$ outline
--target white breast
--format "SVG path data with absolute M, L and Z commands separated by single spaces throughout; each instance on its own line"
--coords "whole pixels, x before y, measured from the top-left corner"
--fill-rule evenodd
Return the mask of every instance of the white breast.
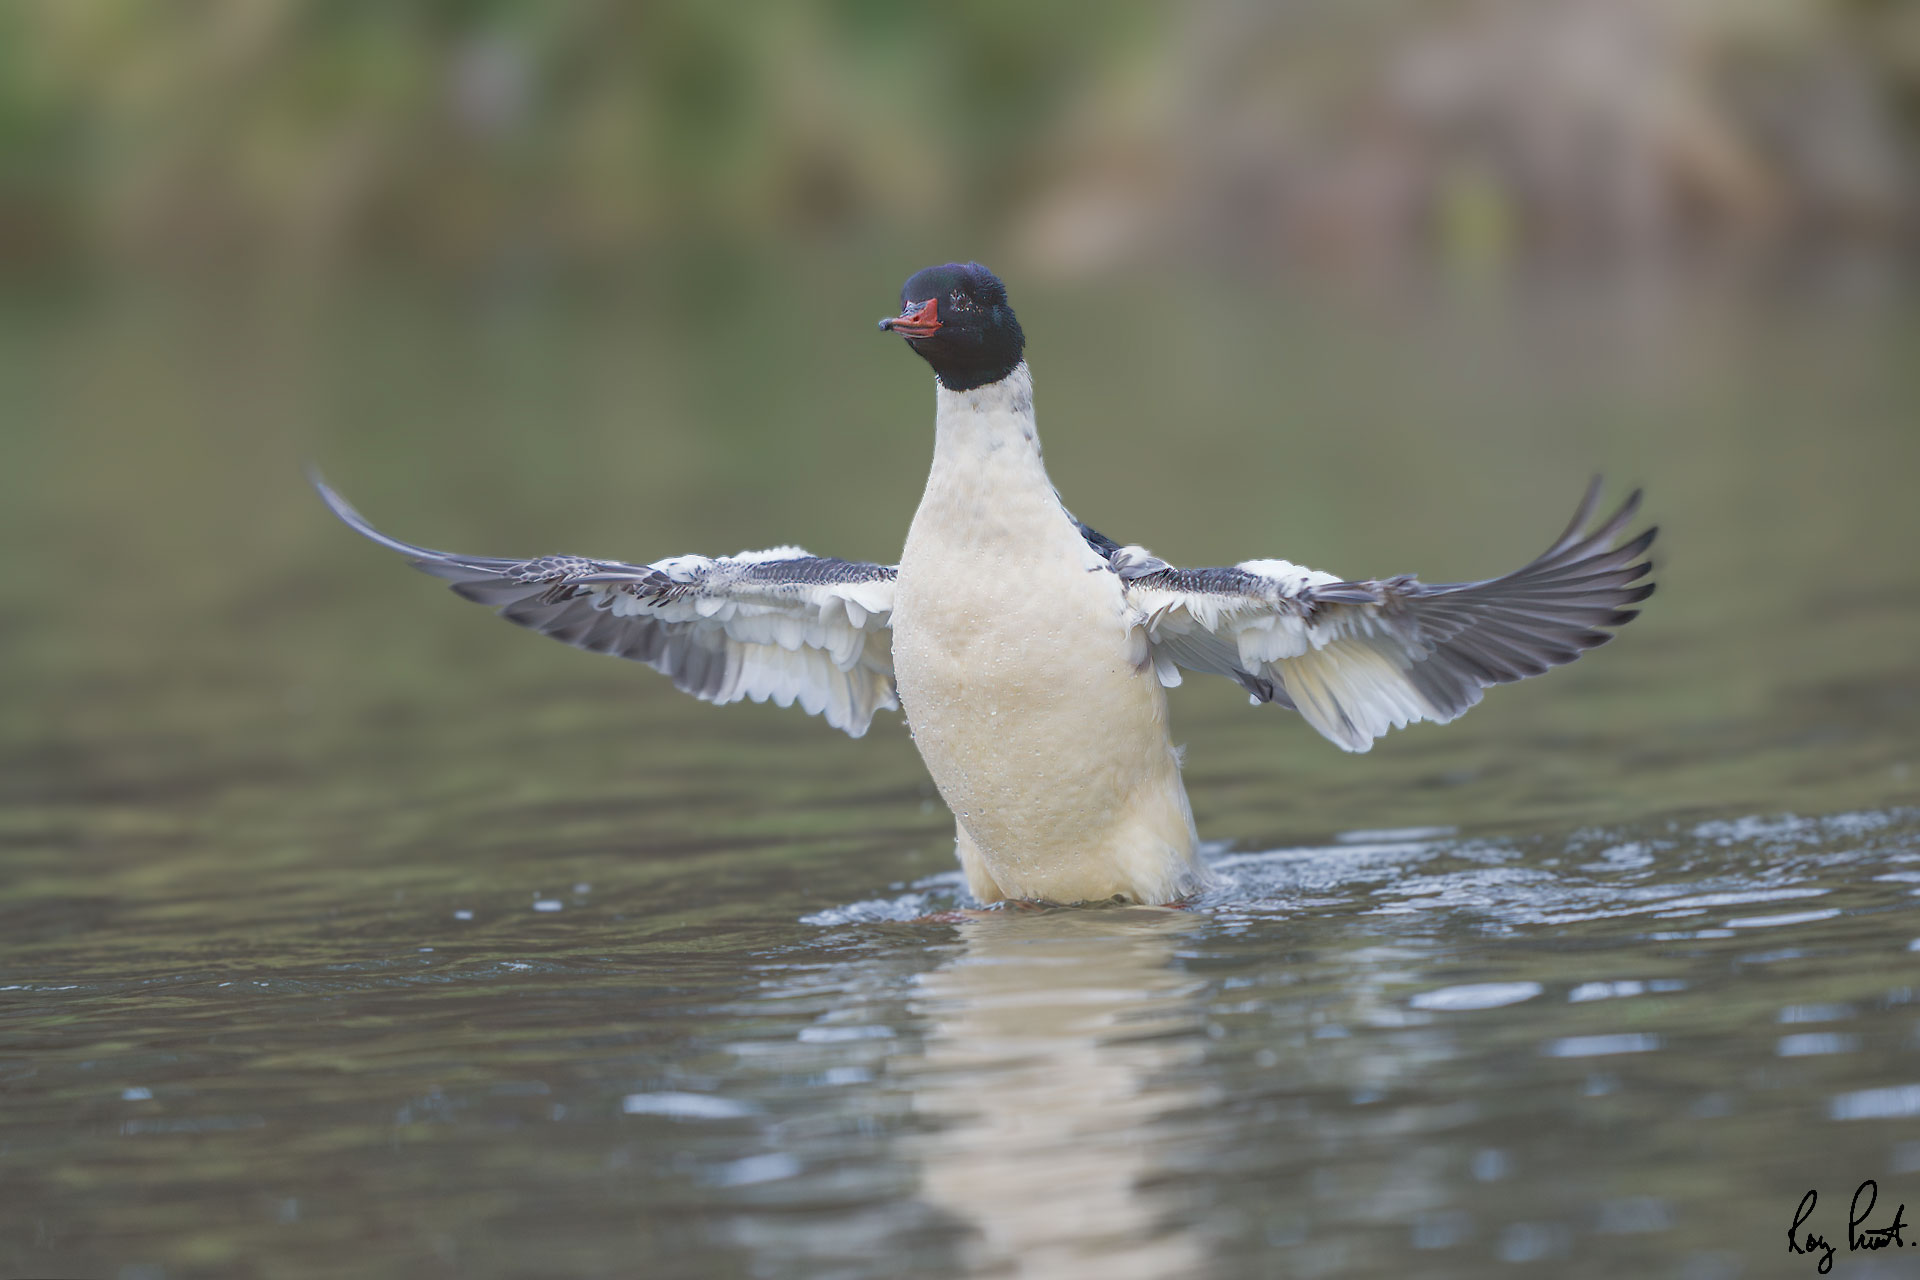
M 1144 638 L 1129 626 L 1119 583 L 1061 507 L 1042 464 L 1032 410 L 1030 377 L 1024 363 L 1000 383 L 964 392 L 940 390 L 934 463 L 900 561 L 893 622 L 895 668 L 904 709 L 926 765 L 1001 895 L 1057 901 L 1098 900 L 1118 896 L 1165 903 L 1199 884 L 1192 824 L 1167 730 L 1164 694 L 1147 661 Z

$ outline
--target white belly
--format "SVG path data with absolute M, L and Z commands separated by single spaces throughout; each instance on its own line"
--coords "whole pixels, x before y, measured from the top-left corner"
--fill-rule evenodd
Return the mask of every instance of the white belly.
M 1119 580 L 1094 558 L 1047 484 L 1036 451 L 1007 447 L 939 456 L 901 558 L 893 618 L 895 671 L 902 704 L 921 756 L 962 829 L 963 859 L 969 837 L 989 883 L 970 873 L 976 894 L 1066 902 L 1112 898 L 1165 903 L 1199 886 L 1192 823 L 1167 727 L 1164 693 L 1125 622 Z

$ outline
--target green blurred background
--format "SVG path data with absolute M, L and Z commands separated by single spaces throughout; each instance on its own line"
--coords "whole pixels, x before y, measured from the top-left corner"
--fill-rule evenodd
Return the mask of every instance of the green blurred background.
M 827 4 L 212 1 L 175 5 L 82 0 L 9 6 L 0 29 L 0 217 L 9 261 L 44 266 L 181 266 L 332 274 L 357 267 L 546 278 L 711 255 L 907 249 L 988 253 L 1019 278 L 1107 275 L 1200 256 L 1243 269 L 1308 266 L 1377 277 L 1440 262 L 1487 269 L 1552 261 L 1598 262 L 1912 235 L 1912 133 L 1920 103 L 1920 17 L 1899 0 L 1558 0 L 1554 3 L 1284 3 L 926 6 L 858 0 Z

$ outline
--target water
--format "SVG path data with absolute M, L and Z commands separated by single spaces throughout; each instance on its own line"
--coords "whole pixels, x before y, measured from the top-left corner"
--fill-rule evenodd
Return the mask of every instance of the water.
M 1847 1200 L 1876 1178 L 1875 1226 L 1920 1197 L 1920 661 L 1914 312 L 1896 299 L 1510 315 L 1450 307 L 1394 318 L 1295 308 L 1231 287 L 1137 296 L 1028 289 L 1049 464 L 1080 516 L 1189 564 L 1276 553 L 1344 572 L 1467 577 L 1503 568 L 1553 534 L 1593 465 L 1648 484 L 1665 551 L 1648 616 L 1580 664 L 1351 758 L 1221 682 L 1188 681 L 1174 711 L 1218 889 L 1188 910 L 1006 911 L 964 918 L 945 817 L 896 718 L 854 743 L 789 710 L 693 704 L 652 674 L 515 633 L 335 529 L 297 487 L 304 455 L 399 535 L 478 552 L 569 550 L 644 557 L 799 539 L 821 553 L 885 556 L 898 546 L 928 451 L 926 378 L 868 330 L 889 290 L 812 278 L 794 291 L 713 309 L 674 296 L 458 298 L 367 288 L 300 312 L 119 294 L 21 305 L 0 321 L 0 386 L 17 417 L 0 480 L 6 709 L 0 738 L 0 1272 L 63 1275 L 1481 1275 L 1492 1272 L 1709 1277 L 1815 1274 L 1785 1243 L 1805 1192 L 1844 1278 L 1920 1274 L 1911 1251 L 1847 1252 Z

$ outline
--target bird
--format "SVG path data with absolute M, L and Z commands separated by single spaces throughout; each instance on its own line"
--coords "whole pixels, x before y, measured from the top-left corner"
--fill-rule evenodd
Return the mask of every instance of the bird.
M 955 820 L 955 851 L 969 891 L 980 904 L 1185 903 L 1210 886 L 1168 721 L 1167 693 L 1188 671 L 1233 679 L 1255 703 L 1290 709 L 1342 750 L 1362 753 L 1391 728 L 1451 721 L 1481 701 L 1486 688 L 1546 672 L 1609 640 L 1654 590 L 1646 554 L 1658 529 L 1624 536 L 1642 500 L 1639 489 L 1596 522 L 1602 480 L 1593 479 L 1565 531 L 1525 566 L 1498 578 L 1432 585 L 1410 575 L 1354 580 L 1269 557 L 1221 567 L 1182 568 L 1097 532 L 1066 509 L 1043 464 L 1024 335 L 1001 279 L 976 262 L 937 264 L 910 275 L 881 330 L 900 337 L 935 373 L 934 447 L 925 488 L 896 565 L 812 555 L 798 546 L 632 563 L 568 555 L 496 558 L 435 551 L 382 534 L 311 470 L 317 494 L 348 526 L 512 622 L 586 650 L 636 660 L 664 673 L 677 688 L 711 703 L 794 703 L 857 739 L 881 710 L 901 709 L 918 752 Z

